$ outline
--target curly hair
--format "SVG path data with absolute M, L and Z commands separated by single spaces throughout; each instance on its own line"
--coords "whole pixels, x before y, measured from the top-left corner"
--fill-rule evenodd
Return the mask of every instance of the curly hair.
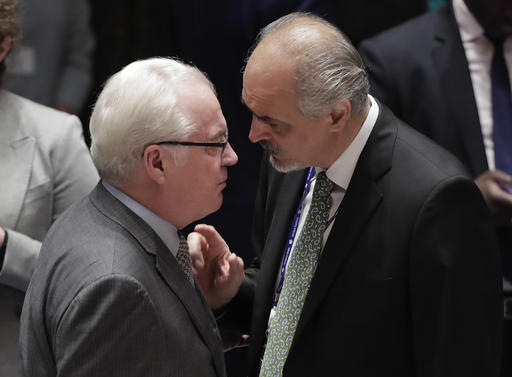
M 19 22 L 17 12 L 17 0 L 0 0 L 0 41 L 3 41 L 5 37 L 10 37 L 12 41 L 11 44 L 11 49 L 15 46 L 20 36 L 19 27 Z M 5 69 L 5 60 L 0 63 L 0 75 L 4 73 Z

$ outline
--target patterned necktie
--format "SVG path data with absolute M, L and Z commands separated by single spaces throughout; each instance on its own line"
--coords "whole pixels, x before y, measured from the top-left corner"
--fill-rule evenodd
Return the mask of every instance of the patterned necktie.
M 289 351 L 301 313 L 304 301 L 317 265 L 322 246 L 322 240 L 328 219 L 331 203 L 331 198 L 330 194 L 334 186 L 333 182 L 328 179 L 324 172 L 320 172 L 317 178 L 312 201 L 304 226 L 291 256 L 287 267 L 282 290 L 280 295 L 275 314 L 269 327 L 267 343 L 261 366 L 260 377 L 276 377 L 282 375 L 283 367 Z
M 176 255 L 176 259 L 181 268 L 186 276 L 190 283 L 194 286 L 193 271 L 192 272 L 191 261 L 187 240 L 186 239 L 181 232 L 178 231 L 179 237 L 179 244 L 178 251 Z

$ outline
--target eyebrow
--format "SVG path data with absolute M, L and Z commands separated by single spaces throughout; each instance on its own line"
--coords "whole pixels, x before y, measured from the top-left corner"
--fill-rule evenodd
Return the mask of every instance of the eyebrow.
M 222 130 L 221 130 L 214 135 L 213 138 L 214 139 L 216 139 L 222 136 L 227 137 L 228 135 L 228 130 L 227 128 Z
M 261 116 L 254 113 L 253 113 L 256 118 L 261 121 L 268 124 L 271 123 L 276 123 L 283 124 L 286 122 L 283 122 L 277 119 L 271 118 L 273 117 L 265 116 Z

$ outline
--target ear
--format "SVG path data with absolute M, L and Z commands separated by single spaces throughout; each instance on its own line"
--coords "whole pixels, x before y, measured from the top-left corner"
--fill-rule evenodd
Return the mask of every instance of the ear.
M 144 150 L 143 157 L 143 164 L 144 170 L 149 178 L 158 184 L 164 184 L 168 173 L 167 171 L 168 167 L 167 160 L 164 160 L 162 148 L 156 145 L 150 145 Z
M 351 104 L 348 99 L 344 99 L 336 102 L 333 107 L 329 115 L 329 120 L 331 124 L 331 130 L 337 132 L 341 130 L 346 124 L 349 120 L 351 115 Z
M 12 38 L 8 36 L 9 37 L 5 37 L 0 44 L 0 62 L 4 60 L 11 48 L 12 44 Z

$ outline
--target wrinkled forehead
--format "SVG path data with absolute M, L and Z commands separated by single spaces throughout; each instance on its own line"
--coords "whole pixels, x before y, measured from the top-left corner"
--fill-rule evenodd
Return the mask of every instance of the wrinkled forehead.
M 262 45 L 259 49 L 255 50 L 248 62 L 244 73 L 242 97 L 245 101 L 248 99 L 244 97 L 260 96 L 269 93 L 295 93 L 295 79 L 296 63 L 294 59 L 287 58 L 286 54 L 281 53 L 274 45 Z

